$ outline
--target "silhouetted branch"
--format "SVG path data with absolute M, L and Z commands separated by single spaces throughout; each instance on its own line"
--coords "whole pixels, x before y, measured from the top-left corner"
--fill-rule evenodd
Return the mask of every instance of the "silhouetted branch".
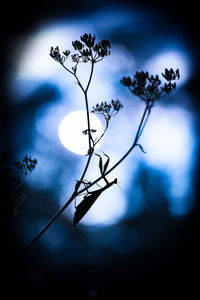
M 74 191 L 69 199 L 59 211 L 52 218 L 49 222 L 41 231 L 28 245 L 26 249 L 27 250 L 42 236 L 45 232 L 55 221 L 71 203 L 77 196 L 84 192 L 91 187 L 96 184 L 115 169 L 118 165 L 122 163 L 122 162 L 131 152 L 137 144 L 138 140 L 139 140 L 138 136 L 143 124 L 144 120 L 149 108 L 149 103 L 147 103 L 140 122 L 134 141 L 132 145 L 120 160 L 103 175 L 98 178 L 88 185 L 87 188 L 85 186 L 83 189 L 79 190 L 79 188 L 82 182 L 90 162 L 92 155 L 89 155 L 89 160 L 88 158 L 87 164 L 81 178 L 77 183 Z
M 72 67 L 72 71 L 64 65 L 65 62 L 69 56 L 70 52 L 69 50 L 64 51 L 61 56 L 59 47 L 51 48 L 50 55 L 54 60 L 58 62 L 71 74 L 75 77 L 84 95 L 87 117 L 87 129 L 83 131 L 83 134 L 88 134 L 88 140 L 89 148 L 87 153 L 88 157 L 85 167 L 80 178 L 75 185 L 74 190 L 71 196 L 61 209 L 55 214 L 49 222 L 29 244 L 26 249 L 26 250 L 30 248 L 45 232 L 55 221 L 77 196 L 86 191 L 87 193 L 83 200 L 77 207 L 73 224 L 76 225 L 82 218 L 102 192 L 118 181 L 115 178 L 110 184 L 106 177 L 109 174 L 122 163 L 135 147 L 139 146 L 142 152 L 145 153 L 141 144 L 139 144 L 139 140 L 146 125 L 155 102 L 167 95 L 176 89 L 176 85 L 175 80 L 180 78 L 179 70 L 165 69 L 165 73 L 162 73 L 162 75 L 168 83 L 162 85 L 158 75 L 154 76 L 150 76 L 148 72 L 136 72 L 132 80 L 130 77 L 123 77 L 121 83 L 131 91 L 131 93 L 139 97 L 145 104 L 145 108 L 143 113 L 134 139 L 132 144 L 125 154 L 108 170 L 109 158 L 106 154 L 107 160 L 103 167 L 102 157 L 97 154 L 100 158 L 99 165 L 101 176 L 92 182 L 88 182 L 85 185 L 86 180 L 84 179 L 92 158 L 96 144 L 101 140 L 108 128 L 111 117 L 116 115 L 123 106 L 122 105 L 119 100 L 112 100 L 111 103 L 103 102 L 94 106 L 92 112 L 103 116 L 106 122 L 106 125 L 103 134 L 95 141 L 94 141 L 91 133 L 96 131 L 90 128 L 89 106 L 87 93 L 92 79 L 94 68 L 94 64 L 100 61 L 106 56 L 110 55 L 110 42 L 107 40 L 103 40 L 96 44 L 96 37 L 89 34 L 85 34 L 79 38 L 81 39 L 72 42 L 75 51 L 79 52 L 71 55 L 72 61 L 76 64 Z M 78 77 L 77 72 L 79 63 L 87 63 L 91 63 L 91 70 L 85 90 Z M 107 185 L 94 191 L 89 191 L 89 189 L 103 179 Z M 84 188 L 80 189 L 81 184 L 84 184 Z
M 14 249 L 16 245 L 16 233 L 15 224 L 18 213 L 24 202 L 28 197 L 26 193 L 23 191 L 22 186 L 27 176 L 30 175 L 35 168 L 37 163 L 37 159 L 32 159 L 31 156 L 25 155 L 22 161 L 17 161 L 12 163 L 11 157 L 9 160 L 7 153 L 2 153 L 0 156 L 0 186 L 2 195 L 1 200 L 0 221 L 2 233 L 2 237 L 3 241 L 2 248 Z

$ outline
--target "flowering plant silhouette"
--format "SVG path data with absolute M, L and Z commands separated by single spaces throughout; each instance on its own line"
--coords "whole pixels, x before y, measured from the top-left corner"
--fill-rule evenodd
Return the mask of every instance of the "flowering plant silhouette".
M 74 190 L 71 196 L 61 209 L 55 214 L 49 222 L 32 241 L 28 244 L 27 249 L 31 247 L 44 233 L 54 222 L 77 196 L 80 196 L 83 192 L 87 192 L 83 199 L 76 208 L 73 223 L 73 227 L 83 218 L 93 204 L 102 193 L 113 185 L 117 183 L 117 178 L 109 182 L 106 176 L 114 170 L 132 151 L 137 145 L 144 152 L 142 145 L 138 142 L 145 127 L 152 108 L 156 102 L 176 89 L 176 85 L 175 80 L 180 78 L 179 70 L 167 69 L 161 74 L 167 82 L 162 84 L 158 75 L 154 76 L 145 71 L 136 72 L 133 78 L 128 77 L 124 77 L 120 80 L 121 84 L 128 88 L 132 94 L 138 97 L 144 102 L 145 106 L 144 111 L 141 117 L 136 134 L 130 147 L 124 155 L 109 169 L 108 168 L 110 159 L 108 155 L 104 154 L 107 158 L 105 165 L 101 156 L 95 152 L 95 147 L 105 134 L 108 128 L 111 118 L 119 113 L 123 106 L 119 100 L 112 100 L 109 104 L 105 101 L 97 104 L 92 108 L 91 112 L 98 115 L 102 115 L 105 120 L 105 127 L 102 135 L 95 141 L 92 135 L 97 129 L 91 129 L 90 124 L 90 113 L 88 97 L 88 92 L 92 79 L 95 64 L 100 62 L 111 53 L 111 46 L 109 40 L 102 40 L 96 43 L 96 37 L 85 33 L 80 39 L 72 42 L 72 46 L 76 52 L 70 55 L 69 49 L 61 52 L 58 46 L 50 48 L 50 56 L 64 68 L 68 72 L 75 77 L 77 83 L 83 93 L 85 102 L 85 107 L 87 115 L 87 128 L 82 133 L 88 136 L 88 144 L 87 161 L 81 176 L 74 186 Z M 85 177 L 92 157 L 95 153 L 99 158 L 99 168 L 101 176 L 96 179 L 92 182 L 86 180 Z M 79 63 L 90 63 L 90 72 L 86 86 L 84 87 L 78 75 Z M 89 189 L 101 180 L 105 180 L 105 186 L 94 191 Z M 65 65 L 70 56 L 74 66 L 70 68 Z
M 23 184 L 27 176 L 31 174 L 35 168 L 37 164 L 37 159 L 32 159 L 30 155 L 25 155 L 22 161 L 15 161 L 14 165 L 8 153 L 4 152 L 0 154 L 0 181 L 1 191 L 3 191 L 3 195 L 1 203 L 2 204 L 1 209 L 0 217 L 1 229 L 3 228 L 2 233 L 5 243 L 4 247 L 9 249 L 11 248 L 15 248 L 16 244 L 16 231 L 15 226 L 16 220 L 18 213 L 24 202 L 28 197 L 27 193 L 23 189 Z

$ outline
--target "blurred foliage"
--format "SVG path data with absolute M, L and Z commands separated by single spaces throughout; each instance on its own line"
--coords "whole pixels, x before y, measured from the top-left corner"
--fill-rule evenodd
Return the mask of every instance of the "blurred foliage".
M 35 168 L 37 163 L 37 159 L 31 159 L 31 156 L 24 155 L 22 162 L 18 161 L 13 162 L 9 154 L 4 152 L 0 154 L 0 181 L 1 191 L 3 195 L 1 200 L 0 221 L 0 225 L 5 248 L 11 248 L 16 246 L 16 235 L 15 224 L 18 213 L 24 202 L 28 197 L 27 193 L 23 190 L 23 184 L 26 176 L 31 174 Z

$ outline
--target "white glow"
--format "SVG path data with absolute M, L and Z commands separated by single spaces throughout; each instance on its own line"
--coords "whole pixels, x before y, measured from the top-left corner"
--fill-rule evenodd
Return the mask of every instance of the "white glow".
M 166 109 L 166 108 L 157 107 L 151 117 L 151 121 L 145 129 L 142 139 L 142 144 L 147 152 L 145 159 L 147 163 L 153 167 L 163 171 L 168 177 L 168 188 L 167 192 L 169 196 L 169 209 L 172 215 L 183 215 L 191 209 L 193 202 L 191 195 L 191 191 L 193 190 L 192 173 L 196 157 L 196 138 L 191 116 L 188 112 L 180 108 L 176 107 Z
M 168 108 L 156 107 L 150 118 L 151 119 L 143 134 L 142 138 L 144 147 L 147 151 L 146 159 L 150 164 L 159 168 L 165 168 L 165 170 L 173 170 L 177 168 L 187 168 L 190 163 L 191 158 L 191 154 L 194 144 L 193 128 L 192 127 L 190 114 L 186 111 L 178 107 L 174 108 Z
M 59 153 L 60 142 L 69 150 L 77 154 L 86 155 L 88 148 L 88 136 L 81 133 L 87 128 L 86 119 L 81 126 L 82 119 L 76 116 L 74 120 L 67 121 L 65 118 L 61 121 L 65 114 L 75 110 L 84 109 L 83 95 L 74 78 L 49 56 L 50 47 L 59 45 L 61 51 L 70 48 L 72 40 L 77 39 L 85 32 L 91 32 L 91 27 L 98 38 L 111 38 L 114 31 L 110 29 L 112 24 L 114 30 L 118 28 L 119 23 L 133 22 L 137 23 L 140 17 L 136 18 L 131 15 L 124 14 L 110 18 L 110 13 L 106 12 L 107 18 L 104 13 L 98 17 L 93 14 L 80 21 L 53 24 L 49 26 L 44 27 L 24 40 L 20 57 L 11 61 L 16 63 L 15 67 L 16 71 L 13 88 L 15 99 L 17 94 L 21 100 L 23 96 L 27 97 L 42 85 L 46 83 L 58 88 L 61 95 L 59 101 L 45 104 L 38 109 L 35 118 L 35 127 L 36 131 L 34 142 L 37 157 L 39 151 L 43 151 L 38 167 L 30 178 L 30 182 L 38 187 L 52 189 L 52 182 L 56 182 L 52 174 L 59 174 L 56 179 L 61 188 L 59 188 L 60 205 L 63 205 L 73 192 L 75 180 L 79 178 L 85 164 L 86 157 L 80 158 L 84 165 L 78 160 L 79 167 L 70 166 L 70 160 L 68 166 L 73 169 L 72 173 L 66 168 L 59 168 Z M 169 208 L 171 213 L 175 215 L 187 213 L 190 207 L 188 194 L 192 188 L 191 175 L 194 144 L 194 135 L 189 114 L 180 109 L 167 109 L 155 107 L 148 123 L 141 138 L 141 143 L 147 153 L 145 155 L 138 149 L 132 154 L 117 168 L 108 176 L 109 182 L 116 177 L 125 193 L 121 193 L 118 187 L 114 185 L 99 197 L 94 205 L 80 223 L 87 225 L 108 225 L 116 223 L 127 213 L 127 194 L 128 186 L 132 187 L 135 172 L 137 171 L 139 159 L 137 155 L 142 155 L 142 161 L 151 167 L 162 171 L 168 178 Z M 88 94 L 91 107 L 99 101 L 109 101 L 116 96 L 124 103 L 124 108 L 120 114 L 120 119 L 114 117 L 110 124 L 102 150 L 111 157 L 111 167 L 127 151 L 137 128 L 140 116 L 140 105 L 125 96 L 125 89 L 121 95 L 117 85 L 121 76 L 134 72 L 136 65 L 133 55 L 134 48 L 128 50 L 123 44 L 112 44 L 111 56 L 107 57 L 100 63 L 95 65 L 95 73 Z M 178 86 L 186 81 L 190 75 L 190 66 L 187 52 L 173 48 L 161 52 L 150 59 L 141 66 L 143 70 L 147 70 L 153 74 L 161 74 L 165 68 L 179 68 L 181 76 Z M 144 205 L 143 190 L 134 191 L 137 195 L 131 215 L 134 217 L 142 211 Z M 83 85 L 87 84 L 90 71 L 90 64 L 82 64 L 77 72 Z M 87 170 L 86 179 L 91 181 L 99 176 L 98 161 Z M 94 115 L 91 115 L 91 128 L 97 129 L 97 136 L 103 132 L 102 125 L 98 119 L 99 130 L 93 122 Z M 143 26 L 125 26 L 136 32 Z M 69 219 L 68 210 L 64 213 Z M 102 16 L 105 21 L 102 28 Z M 68 67 L 70 59 L 65 63 Z M 81 197 L 77 200 L 81 201 Z
M 82 132 L 88 128 L 87 123 L 87 115 L 85 111 L 76 111 L 67 115 L 61 122 L 59 128 L 59 138 L 64 147 L 73 152 L 80 155 L 86 155 L 89 147 L 88 146 L 88 135 L 84 135 Z M 94 141 L 99 138 L 103 133 L 103 127 L 98 117 L 91 113 L 90 114 L 90 123 L 91 129 L 97 130 L 96 131 L 96 132 L 91 134 L 94 140 Z M 96 145 L 99 146 L 102 140 Z
M 21 79 L 37 80 L 46 79 L 55 74 L 58 69 L 58 65 L 52 61 L 52 59 L 49 54 L 51 46 L 58 46 L 64 50 L 66 46 L 71 45 L 71 42 L 76 34 L 77 36 L 77 32 L 75 29 L 65 25 L 66 26 L 51 26 L 36 33 L 29 37 L 23 42 L 22 42 L 24 50 L 22 55 L 19 57 L 17 66 L 18 70 L 18 78 Z

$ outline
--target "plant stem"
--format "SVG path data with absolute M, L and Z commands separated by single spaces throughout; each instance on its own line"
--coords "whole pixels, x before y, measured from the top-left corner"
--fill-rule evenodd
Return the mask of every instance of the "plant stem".
M 92 152 L 88 157 L 88 159 L 84 170 L 82 174 L 81 178 L 76 185 L 71 197 L 70 198 L 65 204 L 52 218 L 49 222 L 40 232 L 27 246 L 25 250 L 26 252 L 44 233 L 55 221 L 63 212 L 69 205 L 80 192 L 78 192 L 78 190 L 84 178 L 86 173 L 89 166 L 90 161 L 92 156 Z
M 86 110 L 87 118 L 88 136 L 89 150 L 88 148 L 89 152 L 89 153 L 93 152 L 91 144 L 91 141 L 93 141 L 93 139 L 91 135 L 90 120 L 89 111 L 88 100 L 87 96 L 87 92 L 86 91 L 84 92 L 85 100 Z
M 104 130 L 102 134 L 97 141 L 95 141 L 94 145 L 95 145 L 102 139 L 106 132 L 108 128 L 109 121 L 107 119 L 106 121 L 106 125 Z
M 90 163 L 93 153 L 93 149 L 91 145 L 91 140 L 93 141 L 91 134 L 90 124 L 89 109 L 87 93 L 90 85 L 94 69 L 94 65 L 95 61 L 92 60 L 92 63 L 91 70 L 88 82 L 85 91 L 79 79 L 76 74 L 71 71 L 62 64 L 63 67 L 69 72 L 74 75 L 80 87 L 84 94 L 85 100 L 86 109 L 87 117 L 88 134 L 89 140 L 88 138 L 89 146 L 88 159 L 80 179 L 77 183 L 71 197 L 70 198 L 64 206 L 54 215 L 50 221 L 40 232 L 28 245 L 26 248 L 27 251 L 43 234 L 54 222 L 62 213 L 66 208 L 74 199 L 79 193 L 78 191 L 82 182 L 83 182 L 86 173 Z
M 151 112 L 151 105 L 149 102 L 148 112 L 147 110 L 147 115 L 145 117 L 145 121 L 144 121 L 142 126 L 138 135 L 138 141 L 140 137 L 141 136 L 143 131 L 145 127 Z
M 146 123 L 146 119 L 145 121 L 146 114 L 148 118 L 149 116 L 149 102 L 147 102 L 146 105 L 145 109 L 142 116 L 138 129 L 133 143 L 131 147 L 129 149 L 119 161 L 104 174 L 104 176 L 106 176 L 114 170 L 118 165 L 122 163 L 122 162 L 130 153 L 137 145 L 140 136 L 141 129 L 143 132 L 144 127 L 143 124 L 146 125 L 147 121 Z M 95 184 L 102 179 L 104 178 L 102 176 L 98 178 L 89 185 L 88 186 L 87 188 L 89 188 L 93 186 Z M 84 188 L 78 192 L 78 194 L 83 192 L 87 189 Z
M 90 75 L 87 86 L 84 92 L 86 108 L 87 118 L 88 134 L 89 149 L 89 153 L 93 152 L 93 149 L 91 145 L 91 141 L 93 141 L 93 139 L 91 135 L 90 121 L 89 110 L 88 99 L 87 94 L 91 81 L 94 69 L 94 62 L 92 59 L 92 63 Z
M 78 191 L 81 184 L 83 180 L 89 166 L 91 158 L 93 153 L 90 153 L 84 170 L 81 177 L 80 181 L 76 184 L 75 189 L 72 195 L 69 199 L 64 205 L 52 218 L 49 222 L 40 232 L 28 245 L 25 250 L 28 250 L 45 232 L 55 221 L 63 212 L 70 204 L 74 199 L 77 196 L 86 190 L 86 188 L 81 189 L 83 190 Z M 147 102 L 136 134 L 134 141 L 132 145 L 129 149 L 119 161 L 104 174 L 104 176 L 108 175 L 110 173 L 127 157 L 137 144 L 137 143 L 139 139 L 141 130 L 143 131 L 144 127 L 143 125 L 146 125 L 145 116 L 146 118 L 147 112 L 149 117 L 149 102 Z M 101 176 L 91 183 L 87 188 L 91 187 L 103 178 L 103 176 Z

